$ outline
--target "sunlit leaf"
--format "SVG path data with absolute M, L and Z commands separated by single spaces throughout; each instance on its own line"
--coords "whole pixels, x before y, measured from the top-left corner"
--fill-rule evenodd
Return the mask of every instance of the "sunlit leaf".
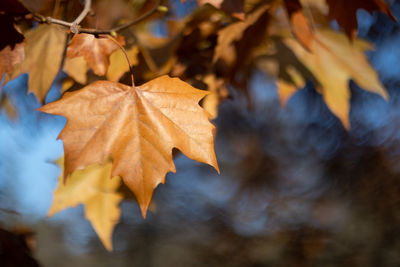
M 86 217 L 91 223 L 107 250 L 112 250 L 112 233 L 115 225 L 119 220 L 121 214 L 119 204 L 123 198 L 121 194 L 117 192 L 121 182 L 120 177 L 115 177 L 111 178 L 111 173 L 112 165 L 111 161 L 106 161 L 103 165 L 93 164 L 82 170 L 78 170 L 72 173 L 68 180 L 64 183 L 63 175 L 60 175 L 58 186 L 54 193 L 54 198 L 52 206 L 49 211 L 49 217 L 60 211 L 70 207 L 74 207 L 80 204 L 85 205 L 85 213 Z M 65 161 L 62 159 L 58 162 L 62 169 Z
M 150 203 L 154 188 L 160 183 L 164 182 L 166 173 L 170 171 L 175 172 L 175 166 L 172 159 L 172 149 L 176 147 L 192 159 L 209 164 L 218 170 L 218 166 L 214 152 L 214 126 L 208 121 L 208 113 L 197 104 L 208 92 L 196 89 L 179 79 L 162 76 L 138 87 L 130 87 L 116 82 L 104 81 L 95 82 L 78 91 L 67 93 L 60 100 L 43 106 L 40 110 L 49 113 L 63 116 L 67 118 L 67 124 L 59 136 L 64 141 L 65 161 L 64 175 L 66 179 L 74 170 L 83 169 L 94 163 L 102 163 L 110 157 L 113 161 L 112 176 L 120 176 L 128 187 L 134 192 L 144 217 Z

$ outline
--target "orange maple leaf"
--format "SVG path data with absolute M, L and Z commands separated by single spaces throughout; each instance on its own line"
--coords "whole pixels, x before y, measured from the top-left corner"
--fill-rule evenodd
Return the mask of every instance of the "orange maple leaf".
M 67 50 L 67 57 L 72 58 L 80 56 L 83 56 L 87 63 L 92 69 L 96 75 L 102 76 L 105 75 L 109 66 L 110 62 L 109 58 L 111 54 L 119 48 L 119 46 L 111 40 L 107 38 L 96 38 L 94 35 L 81 33 L 83 34 L 75 34 L 70 43 Z M 117 40 L 121 45 L 125 44 L 123 36 L 118 35 Z
M 44 106 L 39 110 L 49 113 L 66 117 L 68 122 L 58 137 L 64 141 L 65 160 L 64 179 L 75 170 L 84 168 L 94 163 L 102 163 L 110 157 L 113 161 L 111 176 L 120 176 L 127 185 L 135 194 L 144 218 L 151 200 L 154 189 L 158 184 L 164 182 L 166 173 L 170 171 L 176 171 L 172 158 L 172 150 L 175 146 L 190 158 L 210 165 L 219 171 L 214 151 L 214 133 L 215 127 L 209 122 L 208 113 L 197 104 L 208 92 L 196 89 L 177 78 L 163 76 L 137 87 L 132 87 L 115 82 L 105 81 L 97 81 L 76 92 L 66 93 L 62 99 Z

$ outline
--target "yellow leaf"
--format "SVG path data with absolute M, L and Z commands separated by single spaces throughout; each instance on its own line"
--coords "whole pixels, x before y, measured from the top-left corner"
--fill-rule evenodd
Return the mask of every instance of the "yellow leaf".
M 87 73 L 88 67 L 86 62 L 82 56 L 78 57 L 72 58 L 67 58 L 65 59 L 65 63 L 63 69 L 64 72 L 66 73 L 77 82 L 81 84 L 86 84 L 87 82 Z
M 62 93 L 63 93 L 69 89 L 75 84 L 74 80 L 68 77 L 66 78 L 62 81 L 61 92 Z
M 311 44 L 310 48 L 311 52 L 307 51 L 293 38 L 287 38 L 284 43 L 294 52 L 297 57 L 312 73 L 321 85 L 321 92 L 326 103 L 329 108 L 342 122 L 348 130 L 350 126 L 348 117 L 350 108 L 350 94 L 349 83 L 350 79 L 354 80 L 360 87 L 368 91 L 381 95 L 384 99 L 388 100 L 388 94 L 380 82 L 377 74 L 368 61 L 364 52 L 373 48 L 368 42 L 358 39 L 350 41 L 344 34 L 330 30 L 315 30 L 315 38 Z
M 295 93 L 296 93 L 299 88 L 303 88 L 305 85 L 305 81 L 303 77 L 301 75 L 295 68 L 289 65 L 286 69 L 287 74 L 289 75 L 291 80 L 290 82 L 286 81 L 283 79 L 278 79 L 276 83 L 277 85 L 278 94 L 281 106 L 285 106 L 290 97 Z
M 117 82 L 121 78 L 124 73 L 129 71 L 129 65 L 125 56 L 121 49 L 120 49 L 116 51 L 110 56 L 110 63 L 106 76 L 108 80 Z M 139 48 L 136 46 L 132 46 L 131 48 L 126 51 L 127 55 L 132 66 L 134 66 L 138 64 L 138 59 L 137 57 L 139 52 Z
M 52 206 L 49 211 L 49 217 L 60 211 L 67 208 L 76 206 L 83 203 L 85 207 L 85 216 L 91 223 L 107 250 L 112 250 L 112 233 L 115 225 L 119 220 L 121 213 L 119 207 L 119 202 L 123 199 L 122 195 L 117 192 L 121 182 L 119 177 L 110 178 L 111 174 L 112 164 L 110 160 L 101 165 L 95 164 L 90 165 L 86 169 L 73 172 L 65 184 L 63 181 L 63 174 L 59 178 L 59 183 L 58 187 L 54 193 L 54 198 Z M 61 167 L 64 165 L 63 158 L 58 162 Z
M 219 98 L 217 92 L 216 82 L 216 78 L 214 74 L 209 74 L 204 78 L 204 82 L 208 85 L 208 91 L 211 93 L 205 97 L 203 101 L 202 105 L 205 110 L 210 113 L 210 119 L 215 119 L 218 115 L 218 110 Z
M 151 200 L 154 189 L 158 184 L 164 182 L 166 173 L 170 171 L 176 171 L 172 158 L 172 150 L 175 146 L 190 158 L 210 165 L 218 170 L 214 149 L 214 126 L 208 121 L 208 113 L 197 104 L 208 92 L 196 89 L 177 78 L 162 76 L 140 86 L 133 87 L 110 81 L 98 81 L 91 84 L 78 91 L 67 93 L 59 100 L 41 107 L 41 111 L 66 117 L 68 122 L 59 136 L 64 142 L 65 160 L 65 178 L 76 169 L 83 169 L 94 163 L 102 163 L 107 159 L 111 157 L 113 161 L 111 176 L 120 176 L 129 188 L 134 192 L 144 218 Z
M 17 115 L 15 104 L 11 101 L 7 95 L 3 94 L 0 99 L 0 110 L 3 110 L 7 116 L 11 119 L 16 119 Z
M 39 101 L 43 103 L 49 89 L 59 70 L 62 59 L 64 47 L 66 39 L 66 33 L 53 25 L 40 25 L 25 34 L 25 59 L 22 64 L 17 66 L 10 76 L 8 76 L 7 81 L 16 77 L 23 73 L 29 73 L 28 92 L 32 92 L 35 94 Z
M 281 106 L 286 106 L 287 102 L 293 94 L 297 92 L 298 88 L 293 84 L 281 79 L 278 79 L 276 82 L 278 93 L 278 95 Z
M 229 96 L 229 93 L 222 79 L 221 78 L 217 79 L 215 75 L 216 74 L 207 74 L 203 80 L 207 85 L 209 94 L 203 99 L 202 104 L 203 108 L 210 114 L 210 119 L 214 119 L 217 118 L 218 114 L 218 108 L 219 104 Z

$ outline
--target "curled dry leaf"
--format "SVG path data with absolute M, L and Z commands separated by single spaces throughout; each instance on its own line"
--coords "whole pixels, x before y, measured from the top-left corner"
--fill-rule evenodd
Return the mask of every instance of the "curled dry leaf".
M 96 38 L 94 35 L 81 33 L 83 34 L 75 34 L 70 43 L 67 50 L 67 57 L 72 58 L 82 56 L 86 61 L 89 66 L 95 74 L 101 76 L 105 75 L 109 66 L 110 62 L 109 58 L 111 54 L 119 48 L 119 46 L 111 40 L 107 38 Z M 123 36 L 118 36 L 117 40 L 121 45 L 125 44 Z
M 14 71 L 9 76 L 7 80 L 16 78 L 18 76 L 23 73 L 29 73 L 28 92 L 33 92 L 39 100 L 39 101 L 43 103 L 49 89 L 59 70 L 61 64 L 66 36 L 65 32 L 52 25 L 40 25 L 25 34 L 25 58 L 22 64 L 16 66 Z
M 329 7 L 329 16 L 337 21 L 340 26 L 351 39 L 354 39 L 356 35 L 358 26 L 357 20 L 356 13 L 358 9 L 364 9 L 371 13 L 374 11 L 380 11 L 384 13 L 388 16 L 393 20 L 396 21 L 396 19 L 388 6 L 383 0 L 350 0 L 352 1 L 344 0 L 326 0 Z
M 63 175 L 60 175 L 58 186 L 54 193 L 54 198 L 53 203 L 47 215 L 51 216 L 58 212 L 67 208 L 76 206 L 83 203 L 85 207 L 85 216 L 91 223 L 107 250 L 112 250 L 112 234 L 115 224 L 118 223 L 121 213 L 119 208 L 119 204 L 123 198 L 122 194 L 117 192 L 122 180 L 118 177 L 111 178 L 112 163 L 109 159 L 103 165 L 95 164 L 88 166 L 86 169 L 73 172 L 67 181 L 63 183 Z M 64 162 L 62 157 L 57 163 L 63 168 Z
M 350 109 L 350 94 L 349 83 L 350 79 L 354 80 L 360 87 L 368 91 L 381 95 L 383 98 L 388 99 L 388 94 L 380 82 L 377 74 L 368 61 L 364 52 L 373 48 L 368 42 L 358 39 L 351 42 L 344 34 L 325 29 L 315 31 L 315 38 L 310 47 L 311 52 L 306 50 L 295 40 L 289 38 L 285 40 L 285 44 L 294 52 L 297 57 L 312 73 L 321 85 L 321 89 L 324 100 L 329 108 L 342 122 L 345 128 L 349 129 L 350 125 L 348 116 Z
M 308 20 L 304 14 L 302 8 L 302 6 L 299 0 L 285 0 L 284 2 L 289 18 L 292 29 L 295 36 L 305 48 L 309 49 L 313 38 L 314 38 L 313 32 L 310 24 Z
M 58 137 L 64 141 L 65 161 L 64 178 L 70 175 L 74 170 L 83 169 L 94 163 L 102 163 L 110 157 L 113 161 L 111 176 L 120 176 L 126 184 L 135 194 L 144 218 L 155 187 L 160 183 L 164 182 L 166 173 L 170 171 L 175 172 L 175 166 L 172 159 L 172 150 L 175 146 L 191 159 L 206 163 L 218 170 L 214 149 L 214 133 L 215 127 L 208 121 L 208 113 L 197 104 L 208 92 L 196 89 L 177 78 L 162 76 L 138 87 L 131 87 L 119 83 L 107 81 L 98 81 L 91 84 L 78 91 L 67 93 L 59 100 L 44 106 L 39 110 L 49 113 L 66 117 L 68 122 Z

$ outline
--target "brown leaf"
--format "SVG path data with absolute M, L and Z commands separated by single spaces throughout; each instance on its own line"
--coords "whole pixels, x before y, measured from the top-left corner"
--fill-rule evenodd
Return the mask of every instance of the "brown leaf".
M 24 36 L 15 28 L 14 21 L 14 17 L 9 15 L 10 14 L 1 14 L 0 12 L 0 20 L 1 30 L 0 32 L 2 37 L 0 39 L 0 50 L 2 50 L 8 46 L 11 46 L 11 49 L 14 49 L 15 45 L 24 41 Z
M 63 179 L 63 175 L 60 175 L 58 186 L 54 193 L 54 199 L 48 215 L 51 216 L 58 212 L 67 208 L 76 206 L 80 204 L 85 204 L 85 216 L 91 223 L 107 250 L 112 250 L 112 233 L 115 225 L 119 220 L 121 213 L 119 208 L 119 204 L 123 198 L 117 191 L 121 183 L 121 179 L 117 177 L 110 178 L 111 174 L 112 165 L 111 161 L 107 161 L 104 165 L 93 164 L 83 170 L 79 170 L 72 173 L 71 177 L 64 184 Z M 62 167 L 65 163 L 62 157 L 57 163 Z
M 87 16 L 85 19 L 87 26 L 91 28 L 104 29 L 109 29 L 114 27 L 119 22 L 125 21 L 129 21 L 143 13 L 138 13 L 143 5 L 147 2 L 154 3 L 150 1 L 137 1 L 115 0 L 97 0 L 92 2 L 91 8 L 92 12 L 91 16 Z
M 87 63 L 92 69 L 96 75 L 102 76 L 106 74 L 108 68 L 110 63 L 109 58 L 111 54 L 119 48 L 119 46 L 111 40 L 107 38 L 96 38 L 94 35 L 81 33 L 83 34 L 75 34 L 67 50 L 67 57 L 70 58 L 81 56 L 85 59 Z M 125 44 L 123 36 L 118 36 L 117 40 L 121 45 Z
M 326 0 L 329 7 L 329 16 L 337 21 L 340 26 L 351 39 L 354 39 L 356 35 L 358 26 L 357 20 L 356 13 L 358 9 L 364 9 L 371 13 L 374 11 L 380 11 L 384 13 L 388 16 L 393 20 L 396 21 L 396 19 L 388 6 L 383 0 L 350 0 L 352 1 L 344 0 Z
M 1 1 L 0 2 L 0 12 L 3 13 L 10 14 L 14 16 L 19 16 L 27 14 L 29 12 L 20 1 L 16 0 L 3 0 Z M 1 24 L 3 28 L 3 26 L 5 25 Z
M 231 15 L 241 20 L 244 20 L 244 15 L 245 17 L 244 10 L 244 0 L 197 0 L 199 6 L 206 5 L 204 4 L 209 4 L 225 12 L 226 13 Z
M 236 53 L 234 43 L 242 39 L 244 33 L 246 29 L 253 25 L 258 19 L 269 7 L 269 5 L 264 5 L 258 9 L 254 12 L 248 15 L 245 21 L 241 21 L 234 23 L 219 31 L 218 40 L 217 47 L 216 45 L 213 61 L 216 62 L 220 59 L 222 59 L 229 65 L 233 64 L 236 60 Z
M 138 87 L 130 87 L 119 83 L 107 81 L 97 81 L 78 91 L 67 93 L 58 101 L 43 106 L 40 111 L 63 116 L 67 118 L 67 124 L 59 136 L 64 142 L 65 160 L 64 178 L 68 176 L 75 170 L 84 168 L 94 163 L 102 163 L 111 157 L 113 161 L 112 176 L 120 176 L 127 185 L 135 194 L 144 218 L 155 187 L 160 183 L 164 182 L 166 173 L 170 171 L 175 172 L 175 166 L 172 160 L 172 148 L 176 147 L 192 159 L 209 164 L 218 170 L 218 166 L 214 152 L 214 126 L 209 122 L 207 113 L 197 103 L 208 93 L 196 89 L 177 78 L 162 76 Z
M 7 80 L 16 78 L 18 76 L 23 73 L 29 73 L 28 92 L 32 92 L 35 94 L 39 101 L 43 103 L 49 89 L 59 70 L 61 64 L 66 37 L 66 33 L 55 26 L 51 25 L 40 25 L 26 33 L 25 52 L 25 59 L 22 64 L 15 68 L 14 72 L 9 76 Z
M 20 44 L 16 44 L 14 48 L 12 50 L 11 46 L 7 46 L 3 49 L 0 52 L 0 79 L 2 79 L 4 74 L 13 72 L 15 66 L 23 62 L 24 58 L 24 44 L 22 43 L 18 43 Z
M 289 18 L 293 32 L 296 37 L 300 42 L 303 45 L 308 49 L 310 48 L 310 45 L 314 37 L 312 29 L 310 24 L 308 20 L 304 14 L 302 10 L 302 6 L 298 0 L 285 0 L 285 5 Z
M 35 12 L 38 12 L 46 1 L 42 0 L 17 0 L 20 2 L 26 7 Z

